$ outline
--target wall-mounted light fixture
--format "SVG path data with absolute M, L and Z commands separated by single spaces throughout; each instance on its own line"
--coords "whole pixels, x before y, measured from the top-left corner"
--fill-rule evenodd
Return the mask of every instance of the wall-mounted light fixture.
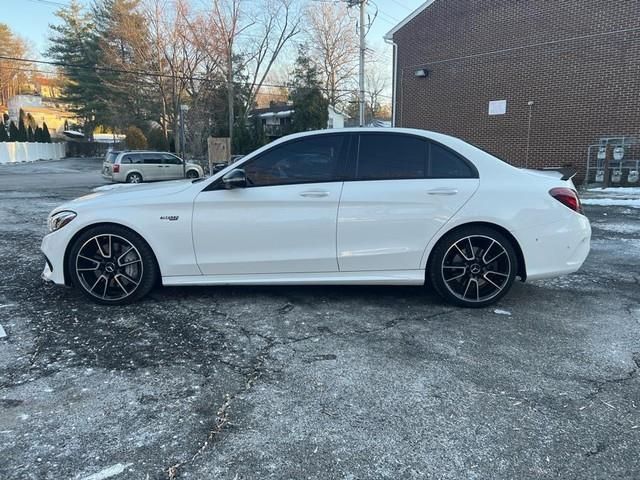
M 424 78 L 429 76 L 429 70 L 426 68 L 422 68 L 415 70 L 414 75 L 415 73 L 415 77 L 417 77 Z

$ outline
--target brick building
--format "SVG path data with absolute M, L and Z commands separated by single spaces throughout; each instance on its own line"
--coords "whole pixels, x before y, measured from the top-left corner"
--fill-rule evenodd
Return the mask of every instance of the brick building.
M 537 168 L 571 165 L 584 174 L 588 147 L 604 137 L 640 137 L 640 0 L 429 0 L 389 32 L 385 38 L 394 43 L 394 125 L 434 130 L 460 137 L 516 165 Z

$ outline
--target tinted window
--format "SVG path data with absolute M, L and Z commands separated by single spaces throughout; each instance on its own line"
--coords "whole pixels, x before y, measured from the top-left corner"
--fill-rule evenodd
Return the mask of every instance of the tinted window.
M 434 178 L 472 178 L 476 176 L 475 173 L 466 161 L 450 150 L 436 143 L 431 143 L 430 147 L 429 177 Z
M 182 163 L 180 159 L 170 154 L 162 154 L 162 159 L 163 157 L 164 164 L 177 165 L 181 165 Z
M 124 156 L 123 156 L 120 161 L 121 164 L 132 164 L 130 163 L 138 164 L 143 163 L 142 156 L 139 154 L 128 154 Z
M 275 147 L 247 164 L 243 165 L 250 186 L 262 186 L 331 181 L 335 179 L 335 175 L 345 137 L 341 135 L 320 135 L 315 137 L 310 137 Z
M 359 148 L 356 171 L 356 178 L 362 180 L 389 179 L 412 179 L 425 177 L 426 163 L 427 143 L 419 138 L 406 135 L 378 133 L 369 135 L 360 135 Z
M 162 162 L 162 155 L 157 153 L 145 153 L 147 154 L 142 154 L 143 162 L 145 164 L 161 164 Z

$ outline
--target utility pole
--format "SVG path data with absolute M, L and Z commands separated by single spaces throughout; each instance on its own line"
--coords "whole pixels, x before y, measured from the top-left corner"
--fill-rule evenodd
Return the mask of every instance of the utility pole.
M 359 58 L 359 126 L 363 127 L 365 123 L 365 75 L 364 71 L 365 65 L 365 53 L 366 49 L 365 40 L 365 20 L 366 0 L 359 0 Z
M 359 91 L 358 95 L 359 113 L 359 126 L 363 127 L 365 123 L 365 60 L 366 46 L 365 41 L 366 33 L 365 26 L 366 6 L 367 0 L 347 0 L 348 7 L 353 7 L 357 5 L 359 8 L 359 23 L 358 27 L 359 33 Z

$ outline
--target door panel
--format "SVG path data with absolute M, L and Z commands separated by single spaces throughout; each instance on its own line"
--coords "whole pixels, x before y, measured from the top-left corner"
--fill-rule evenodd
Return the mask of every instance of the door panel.
M 343 183 L 339 182 L 327 182 L 204 191 L 197 196 L 194 204 L 193 227 L 194 246 L 200 269 L 204 275 L 227 274 L 249 274 L 311 272 L 334 272 L 338 270 L 336 255 L 336 221 L 339 199 Z
M 420 268 L 421 259 L 427 244 L 440 228 L 459 210 L 480 185 L 478 179 L 411 179 L 404 180 L 362 181 L 346 182 L 343 189 L 338 214 L 338 262 L 340 271 L 396 270 L 408 270 Z
M 149 153 L 138 154 L 141 155 L 143 160 L 143 165 L 140 165 L 142 174 L 145 181 L 154 181 L 161 180 L 165 179 L 164 172 L 164 168 L 160 154 Z
M 169 180 L 178 179 L 183 178 L 183 166 L 180 160 L 172 155 L 168 154 L 162 154 L 163 162 L 163 175 L 164 179 Z

